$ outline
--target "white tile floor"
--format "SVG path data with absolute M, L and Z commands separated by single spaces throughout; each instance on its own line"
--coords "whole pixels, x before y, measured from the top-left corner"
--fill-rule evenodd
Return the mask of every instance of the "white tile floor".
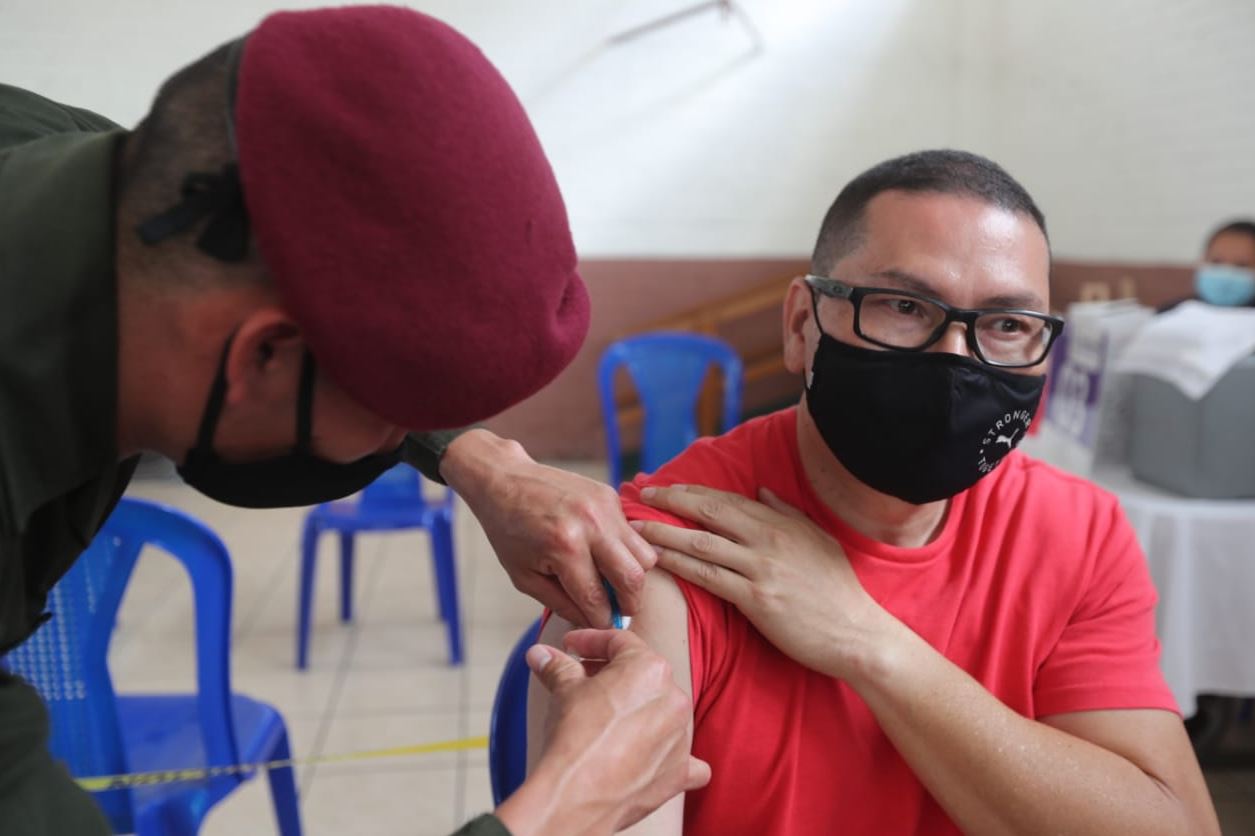
M 334 537 L 324 537 L 320 551 L 308 671 L 294 670 L 296 591 L 301 510 L 243 511 L 214 503 L 175 481 L 138 479 L 129 494 L 169 503 L 196 515 L 218 533 L 231 551 L 235 572 L 232 661 L 233 689 L 274 704 L 286 718 L 295 756 L 301 758 L 487 734 L 489 711 L 506 654 L 540 608 L 513 589 L 474 519 L 464 506 L 458 507 L 455 536 L 466 660 L 461 667 L 448 666 L 446 635 L 437 613 L 427 536 L 420 532 L 366 535 L 358 543 L 354 622 L 346 626 L 338 620 L 338 550 Z M 313 765 L 297 769 L 305 833 L 445 836 L 466 820 L 492 807 L 485 750 L 353 763 Z M 158 551 L 142 554 L 124 602 L 110 652 L 110 665 L 118 691 L 176 692 L 194 690 L 193 610 L 189 584 L 179 565 Z M 265 779 L 254 779 L 209 813 L 203 832 L 207 836 L 276 833 Z M 602 479 L 596 467 L 579 469 Z
M 294 669 L 297 548 L 303 510 L 241 511 L 212 502 L 175 481 L 137 480 L 129 493 L 176 505 L 211 525 L 231 550 L 235 571 L 232 675 L 235 690 L 271 702 L 286 716 L 295 756 L 301 758 L 486 734 L 492 698 L 507 653 L 539 608 L 512 588 L 472 515 L 459 506 L 455 536 L 466 649 L 464 666 L 449 667 L 444 629 L 437 617 L 428 546 L 421 532 L 368 536 L 359 543 L 354 623 L 345 626 L 338 621 L 338 561 L 334 538 L 324 538 L 320 556 L 308 671 Z M 305 832 L 311 836 L 355 834 L 421 836 L 446 836 L 468 818 L 491 807 L 486 751 L 471 751 L 356 763 L 313 765 L 297 769 Z M 110 667 L 119 691 L 194 691 L 193 613 L 189 585 L 178 564 L 157 551 L 142 555 L 126 597 L 111 648 Z M 209 813 L 204 836 L 247 836 L 276 833 L 266 780 L 254 779 Z M 1218 770 L 1207 775 L 1225 834 L 1255 834 L 1255 772 Z M 572 468 L 602 479 L 605 471 L 593 464 Z

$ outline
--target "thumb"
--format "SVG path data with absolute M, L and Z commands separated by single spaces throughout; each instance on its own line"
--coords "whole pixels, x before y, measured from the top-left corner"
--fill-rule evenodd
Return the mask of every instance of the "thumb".
M 807 519 L 804 513 L 792 505 L 779 498 L 776 494 L 766 487 L 760 487 L 758 493 L 759 499 L 774 510 L 786 515 L 799 519 Z
M 712 774 L 710 765 L 706 762 L 690 755 L 689 759 L 687 773 L 684 785 L 684 792 L 702 788 L 708 784 Z
M 570 656 L 550 646 L 539 644 L 530 647 L 525 656 L 528 665 L 545 689 L 551 693 L 555 693 L 565 686 L 586 679 L 586 674 L 582 665 Z

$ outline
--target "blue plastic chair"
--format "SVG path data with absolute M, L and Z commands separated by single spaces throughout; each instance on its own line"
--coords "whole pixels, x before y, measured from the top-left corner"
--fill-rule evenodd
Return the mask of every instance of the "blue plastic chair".
M 527 748 L 527 701 L 530 670 L 525 661 L 526 651 L 539 640 L 541 624 L 539 619 L 526 630 L 509 655 L 495 696 L 490 720 L 489 741 L 489 758 L 490 776 L 494 805 L 499 804 L 521 786 L 526 776 Z
M 447 629 L 450 665 L 459 665 L 464 658 L 452 531 L 453 493 L 450 489 L 442 499 L 434 502 L 423 497 L 420 474 L 409 465 L 401 464 L 388 470 L 356 497 L 320 505 L 308 513 L 303 527 L 300 587 L 299 591 L 296 660 L 298 669 L 306 670 L 318 538 L 323 532 L 337 531 L 340 539 L 340 618 L 346 623 L 352 620 L 355 537 L 358 533 L 412 529 L 424 529 L 430 534 L 439 614 Z
M 658 332 L 633 337 L 611 344 L 601 358 L 598 371 L 598 385 L 608 450 L 611 484 L 617 487 L 623 479 L 621 459 L 622 454 L 614 393 L 614 378 L 619 366 L 625 366 L 639 395 L 644 415 L 640 468 L 642 472 L 652 472 L 686 448 L 698 437 L 697 404 L 709 367 L 716 364 L 722 372 L 723 388 L 721 431 L 726 431 L 739 423 L 743 370 L 741 360 L 734 349 L 724 341 L 712 337 L 680 332 Z
M 47 702 L 51 718 L 50 750 L 77 777 L 199 767 L 225 766 L 291 758 L 286 726 L 280 714 L 269 705 L 230 692 L 230 643 L 232 568 L 226 547 L 206 525 L 176 510 L 145 501 L 123 498 L 89 548 L 51 591 L 47 602 L 53 618 L 5 658 L 6 666 L 29 681 Z M 107 667 L 107 651 L 120 603 L 140 550 L 148 543 L 173 555 L 190 574 L 195 604 L 198 693 L 192 695 L 116 696 Z M 158 834 L 195 834 L 208 810 L 252 776 L 246 774 L 97 793 L 96 798 L 117 833 Z M 301 828 L 292 768 L 270 769 L 270 786 L 280 833 L 299 836 Z

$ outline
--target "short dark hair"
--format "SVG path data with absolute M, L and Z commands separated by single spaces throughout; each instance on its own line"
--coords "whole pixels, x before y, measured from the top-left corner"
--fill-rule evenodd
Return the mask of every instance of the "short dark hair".
M 1255 242 L 1255 220 L 1247 219 L 1237 219 L 1227 222 L 1214 230 L 1207 239 L 1207 247 L 1210 247 L 1213 242 L 1221 235 L 1234 233 L 1247 235 Z
M 867 205 L 876 195 L 892 190 L 920 193 L 930 192 L 971 196 L 1010 211 L 1029 215 L 1046 236 L 1046 225 L 1044 216 L 1024 187 L 996 163 L 979 155 L 957 150 L 942 149 L 915 152 L 883 162 L 863 172 L 842 189 L 824 217 L 812 257 L 812 273 L 826 275 L 834 264 L 861 244 L 864 233 L 864 213 Z
M 230 114 L 228 84 L 235 42 L 228 42 L 175 73 L 162 84 L 147 115 L 128 137 L 119 164 L 118 209 L 122 234 L 129 236 L 127 250 L 128 266 L 142 273 L 166 277 L 188 264 L 188 259 L 198 259 L 225 280 L 242 275 L 258 278 L 256 255 L 240 264 L 241 269 L 229 268 L 194 246 L 203 223 L 153 246 L 139 245 L 135 227 L 144 221 L 167 210 L 180 201 L 184 179 L 193 172 L 218 172 L 235 158 L 230 138 Z

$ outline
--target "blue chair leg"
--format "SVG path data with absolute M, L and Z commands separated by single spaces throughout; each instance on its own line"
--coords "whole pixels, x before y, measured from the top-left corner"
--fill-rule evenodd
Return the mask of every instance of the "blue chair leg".
M 446 592 L 443 579 L 444 574 L 440 565 L 440 551 L 442 547 L 436 538 L 445 536 L 437 534 L 437 530 L 442 525 L 441 516 L 438 512 L 426 527 L 429 534 L 432 553 L 432 567 L 434 580 L 436 604 L 440 620 L 447 625 L 450 620 L 448 601 L 449 596 Z
M 462 628 L 459 609 L 455 560 L 452 535 L 451 516 L 447 512 L 435 515 L 430 528 L 434 570 L 441 615 L 446 624 L 449 648 L 450 664 L 459 666 L 463 659 Z
M 352 619 L 353 584 L 354 570 L 354 548 L 355 540 L 354 533 L 350 531 L 340 531 L 340 538 L 341 608 L 341 621 L 348 624 Z
M 297 655 L 296 663 L 299 670 L 307 669 L 307 660 L 313 590 L 315 578 L 315 565 L 317 553 L 317 542 L 320 531 L 319 527 L 312 518 L 307 518 L 302 534 L 301 553 L 301 565 L 298 598 Z
M 301 827 L 296 786 L 293 767 L 271 768 L 268 777 L 279 833 L 283 836 L 301 836 Z M 272 760 L 287 760 L 292 758 L 286 728 L 281 733 L 279 739 L 270 756 Z

